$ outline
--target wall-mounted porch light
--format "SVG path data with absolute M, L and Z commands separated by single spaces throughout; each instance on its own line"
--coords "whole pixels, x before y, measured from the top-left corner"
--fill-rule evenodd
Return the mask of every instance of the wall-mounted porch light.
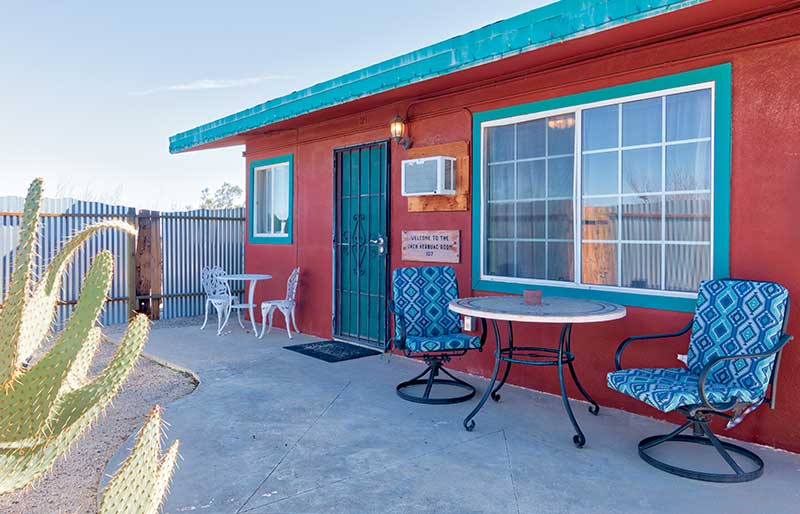
M 412 143 L 411 139 L 405 135 L 407 128 L 405 122 L 401 116 L 398 115 L 390 121 L 390 133 L 393 140 L 405 149 L 411 148 Z

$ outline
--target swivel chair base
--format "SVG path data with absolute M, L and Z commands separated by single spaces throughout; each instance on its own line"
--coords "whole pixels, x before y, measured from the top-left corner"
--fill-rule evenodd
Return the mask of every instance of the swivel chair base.
M 412 379 L 401 383 L 396 386 L 398 396 L 405 400 L 417 403 L 440 405 L 460 403 L 469 400 L 475 396 L 476 392 L 475 388 L 471 385 L 450 374 L 442 365 L 442 359 L 428 359 L 429 365 L 423 372 Z M 468 392 L 461 395 L 440 397 L 431 395 L 437 385 L 442 386 L 453 387 L 465 390 Z M 425 385 L 424 391 L 422 395 L 415 395 L 410 392 L 409 387 Z M 448 379 L 438 378 L 440 371 L 451 378 Z

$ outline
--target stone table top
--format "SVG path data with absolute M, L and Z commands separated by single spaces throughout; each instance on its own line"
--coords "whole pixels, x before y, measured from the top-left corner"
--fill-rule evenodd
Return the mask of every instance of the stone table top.
M 522 296 L 485 296 L 453 299 L 449 305 L 449 309 L 462 315 L 494 320 L 545 323 L 586 323 L 608 321 L 622 318 L 626 316 L 626 307 L 605 301 L 573 298 L 543 296 L 541 304 L 533 305 L 524 303 Z

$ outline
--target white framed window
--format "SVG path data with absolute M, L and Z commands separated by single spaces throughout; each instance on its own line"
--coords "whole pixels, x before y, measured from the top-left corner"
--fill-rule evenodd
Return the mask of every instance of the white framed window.
M 285 238 L 290 235 L 291 197 L 291 163 L 286 161 L 253 168 L 253 207 L 252 212 L 253 236 L 261 238 Z
M 715 85 L 713 81 L 528 114 L 480 122 L 480 280 L 629 292 L 693 298 L 699 282 L 714 276 L 713 262 L 714 236 L 714 125 Z

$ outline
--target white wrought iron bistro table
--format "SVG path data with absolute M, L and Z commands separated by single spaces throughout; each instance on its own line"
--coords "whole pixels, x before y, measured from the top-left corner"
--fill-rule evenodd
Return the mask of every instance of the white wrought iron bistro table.
M 609 321 L 622 318 L 627 314 L 624 306 L 602 301 L 544 296 L 541 304 L 533 305 L 524 303 L 522 296 L 489 296 L 456 299 L 450 302 L 449 309 L 459 314 L 480 319 L 482 330 L 486 331 L 485 319 L 491 321 L 495 336 L 495 362 L 490 383 L 478 404 L 464 420 L 463 425 L 467 431 L 472 431 L 475 425 L 474 418 L 481 409 L 490 395 L 495 402 L 500 400 L 499 392 L 505 383 L 513 364 L 557 367 L 562 400 L 569 419 L 576 433 L 572 440 L 577 447 L 583 447 L 586 439 L 573 413 L 566 391 L 563 366 L 567 366 L 574 382 L 585 399 L 592 404 L 588 411 L 597 416 L 599 407 L 579 381 L 573 363 L 575 357 L 571 349 L 571 331 L 573 323 L 588 323 Z M 557 348 L 530 346 L 514 346 L 512 322 L 535 323 L 561 323 L 562 328 Z M 508 346 L 503 348 L 497 325 L 498 321 L 508 321 Z M 502 361 L 506 363 L 501 380 L 496 384 Z
M 268 274 L 230 274 L 219 277 L 220 279 L 228 281 L 239 281 L 248 282 L 248 300 L 247 304 L 241 304 L 237 306 L 240 308 L 247 308 L 249 313 L 250 319 L 255 336 L 258 337 L 258 332 L 256 328 L 254 313 L 255 304 L 254 301 L 254 295 L 256 283 L 260 280 L 268 280 L 272 278 L 272 276 Z M 227 324 L 228 316 L 226 316 L 222 329 Z

